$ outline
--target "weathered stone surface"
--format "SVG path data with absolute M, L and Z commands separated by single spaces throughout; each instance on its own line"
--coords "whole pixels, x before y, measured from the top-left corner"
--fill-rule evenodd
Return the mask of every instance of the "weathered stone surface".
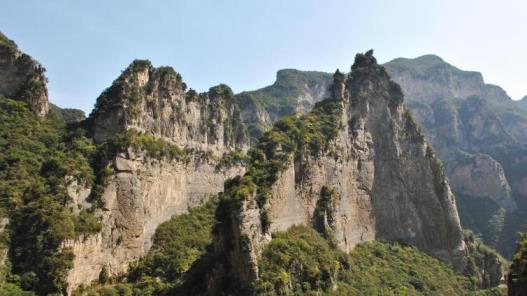
M 90 117 L 93 121 L 94 127 L 94 139 L 98 142 L 103 142 L 128 129 L 134 129 L 169 141 L 182 147 L 191 148 L 203 151 L 210 151 L 216 156 L 221 157 L 226 150 L 236 149 L 241 150 L 248 150 L 249 140 L 247 132 L 241 120 L 240 110 L 234 100 L 234 96 L 231 89 L 225 85 L 220 85 L 212 88 L 206 93 L 199 94 L 191 90 L 186 93 L 186 86 L 182 81 L 182 77 L 171 68 L 167 67 L 153 68 L 149 61 L 136 61 L 98 98 L 96 106 Z
M 377 239 L 406 242 L 453 265 L 458 271 L 463 270 L 465 262 L 464 256 L 465 248 L 455 201 L 442 167 L 431 147 L 424 139 L 417 126 L 402 103 L 402 91 L 389 77 L 385 70 L 377 64 L 371 53 L 357 56 L 351 73 L 345 81 L 335 81 L 334 94 L 342 105 L 341 122 L 337 137 L 330 142 L 331 151 L 325 151 L 316 157 L 309 157 L 300 162 L 295 158 L 271 186 L 270 196 L 260 211 L 255 194 L 239 201 L 239 207 L 226 209 L 230 217 L 217 238 L 217 250 L 229 258 L 234 278 L 238 279 L 242 287 L 248 287 L 258 276 L 257 260 L 262 249 L 270 241 L 272 233 L 285 230 L 294 225 L 310 225 L 323 187 L 330 188 L 335 192 L 330 226 L 340 248 L 349 252 L 357 243 Z M 261 213 L 268 213 L 271 222 L 270 227 L 263 227 Z
M 49 108 L 48 97 L 46 85 L 47 80 L 44 75 L 45 69 L 28 55 L 21 52 L 18 48 L 16 44 L 0 32 L 0 95 L 14 99 L 24 101 L 35 114 L 39 116 L 45 116 Z
M 503 168 L 501 164 L 488 155 L 478 153 L 465 162 L 454 163 L 450 173 L 450 178 L 452 187 L 455 191 L 468 196 L 488 198 L 495 201 L 501 207 L 509 211 L 514 211 L 516 208 L 516 204 L 513 198 L 510 186 L 505 176 Z
M 204 202 L 222 190 L 225 179 L 244 173 L 244 168 L 240 166 L 233 167 L 225 171 L 217 171 L 214 165 L 195 159 L 187 163 L 175 161 L 162 161 L 140 157 L 135 158 L 123 159 L 115 164 L 127 162 L 126 170 L 120 170 L 112 177 L 103 195 L 104 206 L 98 213 L 103 225 L 102 231 L 94 236 L 82 237 L 75 240 L 66 242 L 65 246 L 72 247 L 75 256 L 73 269 L 69 271 L 68 280 L 70 290 L 81 284 L 90 282 L 97 279 L 103 266 L 112 274 L 120 274 L 126 271 L 130 262 L 135 261 L 145 254 L 151 246 L 151 239 L 158 225 L 176 215 L 186 213 L 188 209 Z
M 75 178 L 70 176 L 66 176 L 68 185 L 66 191 L 68 195 L 73 201 L 72 205 L 72 209 L 74 213 L 79 213 L 83 209 L 87 209 L 91 207 L 91 204 L 87 200 L 90 195 L 91 191 L 91 187 L 86 184 L 81 182 Z
M 113 275 L 125 273 L 130 263 L 144 255 L 151 246 L 151 239 L 158 225 L 176 215 L 186 213 L 189 208 L 199 205 L 223 190 L 224 180 L 244 173 L 245 168 L 237 164 L 227 167 L 217 167 L 221 158 L 232 152 L 247 152 L 249 139 L 231 89 L 224 85 L 211 88 L 207 93 L 199 94 L 186 88 L 179 75 L 168 67 L 154 68 L 148 61 L 136 61 L 98 98 L 96 106 L 88 120 L 93 126 L 93 137 L 99 143 L 112 140 L 132 129 L 179 147 L 185 156 L 177 159 L 153 158 L 147 152 L 125 147 L 110 162 L 114 172 L 111 176 L 102 196 L 103 206 L 95 212 L 103 224 L 102 231 L 96 235 L 69 241 L 64 245 L 71 247 L 75 255 L 74 266 L 69 272 L 68 281 L 70 290 L 81 284 L 85 284 L 97 279 L 103 266 Z

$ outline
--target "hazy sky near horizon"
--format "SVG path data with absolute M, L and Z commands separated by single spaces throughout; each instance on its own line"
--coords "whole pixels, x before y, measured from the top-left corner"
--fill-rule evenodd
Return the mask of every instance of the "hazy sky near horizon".
M 333 72 L 337 68 L 348 71 L 356 53 L 373 48 L 378 61 L 385 62 L 398 57 L 415 57 L 425 54 L 437 54 L 450 63 L 462 69 L 482 72 L 485 82 L 502 86 L 514 100 L 527 95 L 527 0 L 372 0 L 368 1 L 306 0 L 270 0 L 262 1 L 206 0 L 170 1 L 98 0 L 82 1 L 60 0 L 0 0 L 0 30 L 16 42 L 23 51 L 33 56 L 47 69 L 48 85 L 51 101 L 62 107 L 80 108 L 89 113 L 97 97 L 134 58 L 149 59 L 155 66 L 170 65 L 181 74 L 189 87 L 203 91 L 216 84 L 226 83 L 236 92 L 259 88 L 273 83 L 277 69 L 292 68 Z

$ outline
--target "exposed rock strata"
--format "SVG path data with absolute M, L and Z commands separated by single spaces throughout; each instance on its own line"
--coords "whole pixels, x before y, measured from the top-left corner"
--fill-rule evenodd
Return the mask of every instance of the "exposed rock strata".
M 329 148 L 313 156 L 299 155 L 299 150 L 291 152 L 288 164 L 276 176 L 262 205 L 262 184 L 258 184 L 259 177 L 248 174 L 243 180 L 256 180 L 256 190 L 242 189 L 248 185 L 230 183 L 226 188 L 235 202 L 221 204 L 224 215 L 217 240 L 217 251 L 226 256 L 232 269 L 231 276 L 238 280 L 241 286 L 247 288 L 258 276 L 257 260 L 261 250 L 271 239 L 272 233 L 285 230 L 294 225 L 311 225 L 314 221 L 314 214 L 324 188 L 329 188 L 336 194 L 332 200 L 331 219 L 326 218 L 340 249 L 348 251 L 360 242 L 379 239 L 409 243 L 453 265 L 460 271 L 464 268 L 464 244 L 455 201 L 442 167 L 429 144 L 425 141 L 413 119 L 403 105 L 403 95 L 398 85 L 391 81 L 383 67 L 378 66 L 370 51 L 364 55 L 358 55 L 350 75 L 344 80 L 344 75 L 336 73 L 332 96 L 341 111 L 337 112 L 340 123 L 335 137 L 329 140 Z M 279 145 L 270 155 L 280 155 L 282 149 Z M 273 158 L 264 160 L 270 162 L 277 161 Z M 262 161 L 260 156 L 252 161 Z
M 101 232 L 93 236 L 79 238 L 74 241 L 69 241 L 65 245 L 71 247 L 75 255 L 74 266 L 67 277 L 70 289 L 84 283 L 88 283 L 97 279 L 103 266 L 112 274 L 120 274 L 126 271 L 130 262 L 136 261 L 148 251 L 151 246 L 151 239 L 158 225 L 168 220 L 174 215 L 186 213 L 188 209 L 202 203 L 222 189 L 224 180 L 244 173 L 244 168 L 240 166 L 233 167 L 224 171 L 217 171 L 214 163 L 204 162 L 198 158 L 185 163 L 177 161 L 160 160 L 145 158 L 142 154 L 128 153 L 116 157 L 114 164 L 115 172 L 108 184 L 103 195 L 104 206 L 100 212 L 103 228 Z
M 258 90 L 243 92 L 237 95 L 236 98 L 241 108 L 243 121 L 249 128 L 252 138 L 259 138 L 267 129 L 271 128 L 273 123 L 280 119 L 281 117 L 295 113 L 304 113 L 308 112 L 313 108 L 314 104 L 328 97 L 330 93 L 331 77 L 328 73 L 312 71 L 302 71 L 291 69 L 284 69 L 277 72 L 276 81 L 271 85 Z
M 102 231 L 96 235 L 67 242 L 65 246 L 72 247 L 75 256 L 74 265 L 68 276 L 69 289 L 96 280 L 103 266 L 112 274 L 120 274 L 126 271 L 130 262 L 137 260 L 147 252 L 151 245 L 151 239 L 158 225 L 175 215 L 184 213 L 190 208 L 200 204 L 221 191 L 225 180 L 244 173 L 244 167 L 234 164 L 224 167 L 217 167 L 221 158 L 233 152 L 245 152 L 248 148 L 249 140 L 231 90 L 223 85 L 211 88 L 208 93 L 198 94 L 192 90 L 186 91 L 186 87 L 181 78 L 171 67 L 154 68 L 148 61 L 136 61 L 98 98 L 96 107 L 88 120 L 91 124 L 94 139 L 101 144 L 131 131 L 166 142 L 178 148 L 184 156 L 179 158 L 153 157 L 148 154 L 149 147 L 129 148 L 122 151 L 109 160 L 112 170 L 101 198 L 102 208 L 97 211 L 103 225 Z
M 18 48 L 16 44 L 0 32 L 0 95 L 14 99 L 24 101 L 35 114 L 39 116 L 45 116 L 49 110 L 48 95 L 46 85 L 47 80 L 44 75 L 45 69 L 28 55 L 21 52 Z

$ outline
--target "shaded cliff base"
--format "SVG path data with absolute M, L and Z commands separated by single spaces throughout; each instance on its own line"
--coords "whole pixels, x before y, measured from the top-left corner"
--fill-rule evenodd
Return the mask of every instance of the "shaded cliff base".
M 506 295 L 505 288 L 497 288 L 478 290 L 475 275 L 467 276 L 456 273 L 451 267 L 432 257 L 408 245 L 378 241 L 374 241 L 360 244 L 348 254 L 337 249 L 333 240 L 311 228 L 303 226 L 295 226 L 285 232 L 276 233 L 259 258 L 260 279 L 254 283 L 255 295 L 297 295 L 315 293 L 334 295 L 378 295 L 397 292 L 409 295 L 422 294 L 451 295 Z M 111 277 L 102 269 L 98 281 L 89 286 L 84 285 L 75 291 L 75 295 L 248 295 L 237 287 L 229 285 L 235 282 L 223 277 L 222 286 L 211 291 L 211 271 L 218 277 L 227 276 L 224 258 L 215 257 L 212 248 L 212 234 L 215 223 L 214 217 L 218 202 L 214 200 L 183 215 L 175 217 L 159 227 L 154 236 L 154 245 L 147 255 L 136 264 L 132 264 L 129 273 L 119 277 Z M 485 254 L 480 252 L 473 256 L 475 263 L 484 262 Z M 479 244 L 473 244 L 474 248 L 483 248 Z M 484 269 L 476 266 L 481 275 Z M 467 236 L 468 241 L 474 237 Z

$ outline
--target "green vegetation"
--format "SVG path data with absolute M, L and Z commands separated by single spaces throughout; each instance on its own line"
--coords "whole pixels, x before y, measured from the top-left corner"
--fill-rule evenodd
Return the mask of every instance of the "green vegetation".
M 125 276 L 127 283 L 123 283 L 122 277 L 113 279 L 103 276 L 105 280 L 100 280 L 100 284 L 89 287 L 80 287 L 74 295 L 173 295 L 188 279 L 188 273 L 191 267 L 195 267 L 197 261 L 205 255 L 207 248 L 212 242 L 212 230 L 216 222 L 214 216 L 218 203 L 218 199 L 213 199 L 203 205 L 192 209 L 186 214 L 175 216 L 170 220 L 160 225 L 157 229 L 153 239 L 153 246 L 146 256 L 136 263 L 131 265 L 129 273 Z
M 500 278 L 491 278 L 492 269 L 499 269 L 504 272 L 508 263 L 505 259 L 494 250 L 488 247 L 469 230 L 464 230 L 463 235 L 468 254 L 465 273 L 469 278 L 473 286 L 478 288 L 489 287 L 494 287 L 500 284 Z
M 153 239 L 153 246 L 146 257 L 142 259 L 136 264 L 132 266 L 128 278 L 131 281 L 136 281 L 144 277 L 154 277 L 177 285 L 181 280 L 182 276 L 200 256 L 204 254 L 206 250 L 206 246 L 212 242 L 212 229 L 215 223 L 214 214 L 218 203 L 215 198 L 204 205 L 190 210 L 188 214 L 179 215 L 160 225 L 157 229 Z
M 170 159 L 176 159 L 181 160 L 185 159 L 186 152 L 178 147 L 178 146 L 167 141 L 133 129 L 130 129 L 122 134 L 118 135 L 111 141 L 107 144 L 113 153 L 124 151 L 128 148 L 132 148 L 137 151 L 141 151 L 145 152 L 147 156 L 157 159 L 161 159 L 165 158 Z
M 150 81 L 143 87 L 140 86 L 138 73 L 149 70 L 149 75 L 158 75 L 163 79 L 169 81 L 166 83 L 174 83 L 176 88 L 180 88 L 184 91 L 187 86 L 183 83 L 181 75 L 177 73 L 170 67 L 164 67 L 154 68 L 149 60 L 134 60 L 112 84 L 112 85 L 103 92 L 97 99 L 96 104 L 90 115 L 91 118 L 96 114 L 102 114 L 119 109 L 123 109 L 128 115 L 128 119 L 135 120 L 139 114 L 141 106 L 142 98 L 148 93 L 152 91 L 152 85 Z
M 317 202 L 314 214 L 313 221 L 313 226 L 325 239 L 329 240 L 333 240 L 334 222 L 334 212 L 336 203 L 340 196 L 334 190 L 326 186 L 321 187 L 320 197 Z
M 270 117 L 271 121 L 274 122 L 285 116 L 293 115 L 297 107 L 302 107 L 308 110 L 312 107 L 310 103 L 306 101 L 299 101 L 299 98 L 303 96 L 305 91 L 305 87 L 310 88 L 321 87 L 319 88 L 329 87 L 332 81 L 332 75 L 328 73 L 311 71 L 301 71 L 290 69 L 280 70 L 277 74 L 276 82 L 272 85 L 255 91 L 245 92 L 237 95 L 236 98 L 241 109 L 251 108 L 259 110 L 260 113 L 267 113 Z M 269 127 L 271 123 L 253 122 L 246 122 L 252 138 L 260 138 Z
M 216 170 L 228 169 L 237 165 L 241 165 L 246 166 L 249 161 L 249 157 L 241 151 L 236 151 L 224 155 L 220 160 L 216 166 Z
M 463 227 L 469 229 L 482 238 L 483 242 L 488 245 L 493 247 L 497 247 L 504 224 L 505 216 L 505 211 L 498 206 L 493 200 L 487 198 L 467 196 L 456 192 L 456 199 L 461 221 Z
M 272 241 L 264 250 L 259 260 L 260 279 L 254 284 L 258 295 L 505 295 L 503 290 L 497 289 L 490 291 L 472 291 L 469 279 L 455 273 L 450 267 L 412 247 L 379 241 L 374 241 L 358 245 L 351 253 L 346 254 L 338 250 L 314 230 L 306 227 L 296 226 L 286 232 L 274 234 Z
M 61 108 L 51 103 L 49 103 L 49 112 L 63 120 L 64 122 L 69 123 L 76 123 L 81 121 L 85 119 L 85 115 L 83 111 L 78 109 L 66 108 Z
M 527 294 L 527 234 L 523 233 L 518 243 L 516 252 L 514 256 L 508 277 L 508 287 L 510 296 L 519 296 Z
M 16 44 L 11 40 L 5 36 L 1 31 L 0 34 L 0 46 L 5 46 L 9 48 L 16 48 Z
M 78 217 L 70 210 L 72 202 L 66 192 L 66 187 L 73 179 L 91 185 L 94 181 L 93 171 L 90 164 L 95 148 L 89 139 L 83 136 L 82 131 L 66 128 L 64 122 L 51 115 L 44 119 L 40 119 L 33 115 L 24 103 L 6 98 L 0 98 L 0 216 L 9 218 L 4 245 L 9 247 L 9 258 L 12 275 L 6 276 L 5 286 L 19 285 L 26 290 L 33 290 L 40 294 L 59 293 L 65 290 L 64 280 L 73 258 L 71 251 L 60 247 L 63 241 L 97 228 L 98 223 L 91 213 L 85 212 Z
M 303 163 L 308 157 L 312 157 L 331 150 L 330 141 L 335 138 L 340 127 L 340 115 L 342 111 L 341 102 L 334 100 L 326 100 L 316 104 L 312 113 L 296 117 L 294 116 L 284 118 L 275 124 L 272 130 L 265 133 L 251 152 L 248 172 L 242 178 L 238 177 L 225 184 L 225 193 L 226 199 L 222 202 L 238 204 L 239 201 L 247 199 L 256 193 L 256 201 L 261 210 L 260 216 L 264 232 L 269 227 L 271 222 L 263 207 L 269 196 L 269 188 L 275 182 L 279 172 L 283 171 L 292 161 L 296 163 Z

